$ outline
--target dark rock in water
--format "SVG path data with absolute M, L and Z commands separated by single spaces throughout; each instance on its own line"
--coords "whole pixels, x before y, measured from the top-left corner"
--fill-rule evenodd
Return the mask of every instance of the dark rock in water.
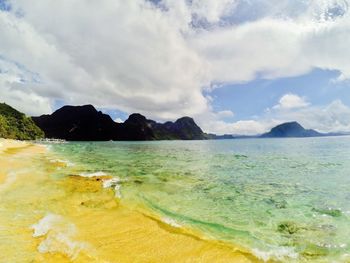
M 288 234 L 294 234 L 300 230 L 301 228 L 297 226 L 297 224 L 293 222 L 287 221 L 288 222 L 283 222 L 279 224 L 277 230 L 280 232 Z
M 329 254 L 329 249 L 326 248 L 315 244 L 311 244 L 311 243 L 305 246 L 301 252 L 301 256 L 302 255 L 307 258 L 311 259 L 315 259 L 324 257 Z
M 143 181 L 141 180 L 134 180 L 134 183 L 137 184 L 143 184 Z
M 334 217 L 339 217 L 343 214 L 342 213 L 340 209 L 328 208 L 313 208 L 312 211 L 314 211 L 324 215 L 326 215 Z
M 277 126 L 271 129 L 271 131 L 260 136 L 263 138 L 285 137 L 312 137 L 323 136 L 323 134 L 311 129 L 308 130 L 303 128 L 298 122 L 287 122 L 289 123 L 284 123 Z
M 246 155 L 238 154 L 234 154 L 234 158 L 237 159 L 245 159 L 249 157 Z
M 138 113 L 132 114 L 129 117 L 124 123 L 117 123 L 112 120 L 110 116 L 98 111 L 91 105 L 83 106 L 65 106 L 50 115 L 43 115 L 39 117 L 33 117 L 34 122 L 44 131 L 47 138 L 51 138 L 64 139 L 70 141 L 96 141 L 119 140 L 141 141 L 142 140 L 199 140 L 206 139 L 206 135 L 192 118 L 186 117 L 181 118 L 174 122 L 159 123 L 148 119 L 144 116 Z
M 283 200 L 276 200 L 272 198 L 267 198 L 269 199 L 265 199 L 265 202 L 274 206 L 279 209 L 283 209 L 287 207 L 288 204 L 287 201 Z

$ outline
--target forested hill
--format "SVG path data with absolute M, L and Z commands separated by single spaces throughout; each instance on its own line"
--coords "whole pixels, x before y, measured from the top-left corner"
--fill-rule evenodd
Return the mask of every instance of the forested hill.
M 42 130 L 35 124 L 31 118 L 20 112 L 16 110 L 10 106 L 4 103 L 0 103 L 0 137 L 2 138 L 22 140 L 31 140 L 43 138 L 44 134 Z

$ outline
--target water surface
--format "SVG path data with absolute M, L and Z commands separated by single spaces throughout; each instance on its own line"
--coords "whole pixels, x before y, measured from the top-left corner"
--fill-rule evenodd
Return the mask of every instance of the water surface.
M 348 262 L 350 251 L 350 137 L 326 137 L 322 138 L 225 140 L 219 141 L 168 141 L 146 142 L 90 142 L 53 145 L 54 150 L 76 165 L 77 169 L 84 173 L 102 172 L 120 178 L 121 183 L 120 194 L 122 200 L 139 203 L 146 206 L 172 224 L 187 226 L 204 232 L 208 237 L 229 242 L 245 247 L 262 259 L 273 259 L 285 261 L 328 262 L 332 260 L 339 262 Z

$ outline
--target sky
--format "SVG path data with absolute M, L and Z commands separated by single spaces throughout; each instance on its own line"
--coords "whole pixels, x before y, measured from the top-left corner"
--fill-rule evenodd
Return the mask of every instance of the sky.
M 157 121 L 174 120 L 183 116 L 192 116 L 205 132 L 221 134 L 257 134 L 265 132 L 277 124 L 288 121 L 299 121 L 303 126 L 323 132 L 350 132 L 350 0 L 116 0 L 34 0 L 0 0 L 0 101 L 7 103 L 31 116 L 51 113 L 65 104 L 74 105 L 92 104 L 119 122 L 124 121 L 130 113 L 138 112 Z

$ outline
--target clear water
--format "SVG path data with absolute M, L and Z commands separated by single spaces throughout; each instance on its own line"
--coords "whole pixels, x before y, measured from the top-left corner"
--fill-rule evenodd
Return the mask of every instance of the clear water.
M 81 172 L 97 172 L 102 171 L 125 180 L 121 187 L 122 198 L 147 205 L 153 211 L 182 225 L 191 227 L 204 232 L 209 237 L 237 244 L 249 249 L 262 259 L 272 259 L 284 261 L 309 262 L 350 262 L 350 174 L 350 137 L 332 137 L 326 138 L 228 140 L 216 141 L 169 141 L 147 142 L 101 142 L 71 143 L 54 145 L 52 149 L 77 165 Z

